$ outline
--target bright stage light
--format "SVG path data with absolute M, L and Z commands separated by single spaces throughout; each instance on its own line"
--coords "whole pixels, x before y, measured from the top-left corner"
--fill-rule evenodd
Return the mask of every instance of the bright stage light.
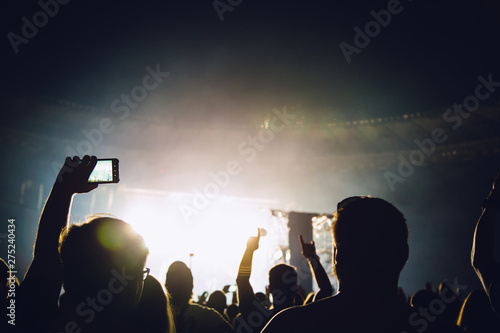
M 222 288 L 226 284 L 234 285 L 239 265 L 249 237 L 257 235 L 257 228 L 265 228 L 267 235 L 261 237 L 259 249 L 255 252 L 252 274 L 252 282 L 255 286 L 256 291 L 263 291 L 267 281 L 267 272 L 275 263 L 284 259 L 275 257 L 277 250 L 288 246 L 286 226 L 282 226 L 283 219 L 272 216 L 270 210 L 262 210 L 257 204 L 240 201 L 236 198 L 220 198 L 212 203 L 210 207 L 202 211 L 193 221 L 185 222 L 178 213 L 178 202 L 171 198 L 151 198 L 139 197 L 126 207 L 123 217 L 144 239 L 150 251 L 148 266 L 160 281 L 164 281 L 166 270 L 172 261 L 181 260 L 191 267 L 195 281 L 195 296 L 206 290 L 211 291 Z

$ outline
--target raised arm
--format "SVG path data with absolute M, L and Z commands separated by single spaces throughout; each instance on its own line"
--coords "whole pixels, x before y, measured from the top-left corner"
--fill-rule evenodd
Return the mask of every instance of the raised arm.
M 62 230 L 67 227 L 69 214 L 71 207 L 72 199 L 74 194 L 88 192 L 97 187 L 97 184 L 89 184 L 87 181 L 90 174 L 94 168 L 97 162 L 97 158 L 86 156 L 81 160 L 76 156 L 72 159 L 67 157 L 64 165 L 58 175 L 43 209 L 39 222 L 36 239 L 34 246 L 34 253 L 33 260 L 26 275 L 26 278 L 37 276 L 45 278 L 49 284 L 49 294 L 57 293 L 58 297 L 62 282 L 62 269 L 58 253 L 59 237 Z
M 500 173 L 495 180 L 491 191 L 487 199 L 484 201 L 482 213 L 477 223 L 474 235 L 471 257 L 472 265 L 476 272 L 486 292 L 488 293 L 494 277 L 493 274 L 495 268 L 494 251 L 495 221 L 497 212 L 500 208 Z
M 319 288 L 319 292 L 315 294 L 313 302 L 329 296 L 333 295 L 333 288 L 326 272 L 320 261 L 319 257 L 316 252 L 314 240 L 309 243 L 304 242 L 302 235 L 299 235 L 299 239 L 301 246 L 302 251 L 302 255 L 308 260 L 311 271 L 316 282 Z
M 58 252 L 60 232 L 67 226 L 72 200 L 74 194 L 87 192 L 97 187 L 97 184 L 88 184 L 87 180 L 97 161 L 96 157 L 85 156 L 82 161 L 77 157 L 67 158 L 64 165 L 58 175 L 43 209 L 38 226 L 33 259 L 27 273 L 16 294 L 18 301 L 16 311 L 20 331 L 33 332 L 49 331 L 51 322 L 58 316 L 58 301 L 63 281 L 63 271 Z
M 236 281 L 237 287 L 237 292 L 240 306 L 248 302 L 252 302 L 255 298 L 253 289 L 250 283 L 250 279 L 253 257 L 254 251 L 258 250 L 260 238 L 260 229 L 258 229 L 257 237 L 250 237 L 247 242 L 247 246 L 241 261 L 240 264 Z

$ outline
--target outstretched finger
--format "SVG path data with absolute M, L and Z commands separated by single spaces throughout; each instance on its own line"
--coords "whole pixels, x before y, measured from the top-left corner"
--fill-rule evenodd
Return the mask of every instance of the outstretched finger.
M 97 163 L 97 157 L 95 156 L 91 156 L 86 155 L 83 160 L 82 163 L 84 173 L 83 171 L 83 173 L 87 179 L 88 179 L 94 170 Z
M 98 161 L 96 156 L 91 156 L 89 160 L 89 168 L 93 169 L 92 170 L 92 172 L 95 167 L 97 163 L 97 161 Z
M 304 244 L 303 238 L 302 234 L 299 234 L 299 240 L 301 244 L 302 247 Z

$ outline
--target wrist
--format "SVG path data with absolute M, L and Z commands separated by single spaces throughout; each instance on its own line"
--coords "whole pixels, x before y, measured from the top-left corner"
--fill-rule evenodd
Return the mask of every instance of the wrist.
M 258 249 L 252 248 L 247 247 L 246 249 L 246 253 L 250 255 L 254 255 L 252 254 Z
M 60 198 L 62 199 L 67 198 L 71 199 L 75 193 L 75 192 L 68 189 L 61 184 L 58 184 L 57 180 L 56 182 L 53 186 L 51 191 L 50 196 Z

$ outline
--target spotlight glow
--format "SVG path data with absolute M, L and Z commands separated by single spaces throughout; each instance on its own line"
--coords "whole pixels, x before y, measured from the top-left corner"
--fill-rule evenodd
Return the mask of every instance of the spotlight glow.
M 245 249 L 248 237 L 257 235 L 257 228 L 263 228 L 259 249 L 254 255 L 252 278 L 256 291 L 263 291 L 267 281 L 267 271 L 278 261 L 282 261 L 283 257 L 275 257 L 277 249 L 288 246 L 286 234 L 287 230 L 276 220 L 282 220 L 272 216 L 270 210 L 262 209 L 259 205 L 235 198 L 219 197 L 208 207 L 190 221 L 184 221 L 180 216 L 178 208 L 179 204 L 174 198 L 142 198 L 133 200 L 134 204 L 126 207 L 123 217 L 144 239 L 150 251 L 148 265 L 153 273 L 158 272 L 160 281 L 164 281 L 164 274 L 169 264 L 176 260 L 181 260 L 191 267 L 195 281 L 195 294 L 220 289 L 226 284 L 234 285 L 240 261 Z

